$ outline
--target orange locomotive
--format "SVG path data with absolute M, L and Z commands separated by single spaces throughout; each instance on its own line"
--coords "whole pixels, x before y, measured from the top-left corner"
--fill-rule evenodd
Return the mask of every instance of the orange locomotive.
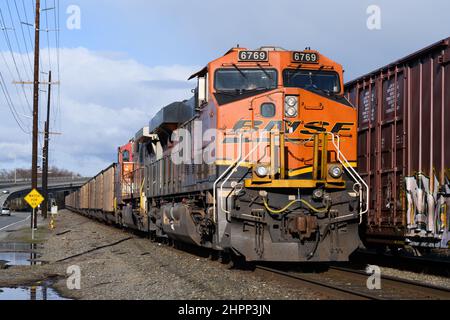
M 108 220 L 149 233 L 155 238 L 166 238 L 242 257 L 249 261 L 283 261 L 306 262 L 346 261 L 360 243 L 358 228 L 367 209 L 369 198 L 366 184 L 355 170 L 357 157 L 357 110 L 344 98 L 343 67 L 312 49 L 295 52 L 273 47 L 250 50 L 236 47 L 191 77 L 198 80 L 195 96 L 187 101 L 173 103 L 163 108 L 131 142 L 133 167 L 131 176 L 123 170 L 123 160 L 119 155 L 119 169 L 115 184 L 116 192 L 114 212 L 104 213 Z M 67 198 L 70 207 L 89 214 L 89 209 L 77 207 L 80 196 L 72 195 Z M 123 184 L 131 181 L 131 195 L 127 197 Z
M 148 185 L 146 194 L 151 232 L 158 237 L 165 237 L 221 251 L 229 251 L 250 261 L 345 261 L 359 245 L 358 227 L 366 210 L 368 198 L 366 185 L 355 170 L 357 155 L 357 110 L 344 98 L 343 67 L 315 51 L 309 50 L 297 52 L 268 47 L 252 51 L 242 48 L 234 48 L 191 77 L 199 79 L 195 95 L 191 100 L 172 104 L 161 110 L 150 123 L 149 132 L 154 135 L 146 168 Z M 152 150 L 156 145 L 162 149 L 162 155 Z

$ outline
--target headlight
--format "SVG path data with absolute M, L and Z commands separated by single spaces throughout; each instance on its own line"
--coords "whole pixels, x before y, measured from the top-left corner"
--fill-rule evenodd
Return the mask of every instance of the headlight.
M 335 165 L 337 166 L 333 166 L 329 169 L 329 173 L 334 179 L 338 179 L 342 177 L 343 173 L 343 169 L 339 166 Z
M 298 114 L 298 97 L 294 96 L 287 96 L 285 99 L 285 115 L 288 117 L 296 117 Z
M 266 177 L 269 173 L 269 171 L 267 167 L 263 166 L 258 166 L 255 171 L 256 174 L 261 178 L 262 178 Z
M 297 111 L 296 108 L 292 107 L 290 107 L 286 109 L 286 116 L 291 117 L 295 117 L 297 115 Z
M 286 102 L 287 106 L 292 107 L 296 106 L 297 105 L 297 101 L 296 97 L 292 96 L 290 96 L 286 98 Z

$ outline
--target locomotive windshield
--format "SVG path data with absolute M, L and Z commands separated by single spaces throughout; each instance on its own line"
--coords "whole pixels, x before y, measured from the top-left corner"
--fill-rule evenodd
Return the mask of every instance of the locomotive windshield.
M 283 72 L 284 87 L 291 87 L 302 88 L 308 90 L 315 90 L 324 91 L 331 94 L 340 93 L 340 81 L 339 77 L 337 73 L 333 72 L 310 70 L 304 70 L 288 69 Z
M 215 89 L 219 92 L 245 93 L 249 91 L 268 90 L 277 88 L 277 71 L 272 69 L 241 69 L 236 66 L 234 69 L 221 69 L 215 72 Z
M 129 162 L 130 160 L 130 155 L 129 151 L 126 150 L 122 152 L 122 158 L 123 162 Z

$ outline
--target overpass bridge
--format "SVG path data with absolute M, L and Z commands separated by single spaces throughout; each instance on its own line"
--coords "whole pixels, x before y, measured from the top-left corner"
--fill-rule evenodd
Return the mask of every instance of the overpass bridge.
M 16 186 L 31 185 L 31 179 L 0 179 L 0 189 L 3 189 L 12 188 Z M 48 179 L 48 183 L 61 182 L 63 183 L 73 181 L 77 182 L 80 181 L 85 181 L 91 179 L 88 177 L 82 177 L 68 176 L 66 177 L 49 177 Z M 38 184 L 39 186 L 42 182 L 41 178 L 40 177 L 38 180 Z
M 23 180 L 21 181 L 0 181 L 0 207 L 1 209 L 8 200 L 13 199 L 24 197 L 31 191 L 31 180 Z M 76 190 L 86 183 L 90 178 L 55 178 L 49 179 L 48 186 L 48 192 L 52 193 Z M 42 192 L 41 191 L 41 187 L 38 187 L 38 191 Z M 8 194 L 4 194 L 3 191 L 8 191 Z M 40 180 L 37 186 L 41 185 Z

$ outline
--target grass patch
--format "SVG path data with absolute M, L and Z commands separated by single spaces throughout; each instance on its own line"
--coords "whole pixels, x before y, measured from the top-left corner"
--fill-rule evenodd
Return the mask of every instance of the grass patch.
M 50 231 L 47 226 L 39 226 L 37 230 L 34 231 L 34 241 L 32 238 L 32 233 L 31 228 L 27 227 L 20 229 L 9 235 L 7 240 L 10 241 L 18 242 L 22 243 L 39 244 L 45 242 L 48 238 Z

